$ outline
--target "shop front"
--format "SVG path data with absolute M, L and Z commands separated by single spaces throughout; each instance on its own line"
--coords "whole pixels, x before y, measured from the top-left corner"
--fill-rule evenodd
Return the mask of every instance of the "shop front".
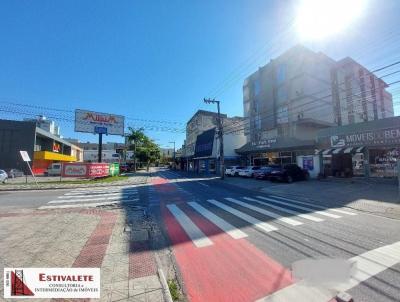
M 354 176 L 392 178 L 397 177 L 397 164 L 400 159 L 400 117 L 393 117 L 384 119 L 362 123 L 320 130 L 317 139 L 318 153 L 321 159 L 321 169 L 325 176 L 350 177 Z
M 241 148 L 236 150 L 236 151 L 247 158 L 246 165 L 263 166 L 274 164 L 284 165 L 297 162 L 297 157 L 305 155 L 313 155 L 315 151 L 315 142 L 312 140 L 301 140 L 294 138 L 277 138 L 254 142 L 249 142 Z

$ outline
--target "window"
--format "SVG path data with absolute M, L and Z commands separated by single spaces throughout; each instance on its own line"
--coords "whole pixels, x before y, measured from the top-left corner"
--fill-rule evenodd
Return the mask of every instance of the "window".
M 286 102 L 288 99 L 287 90 L 285 86 L 280 86 L 282 87 L 278 87 L 277 92 L 277 102 L 280 103 Z
M 255 81 L 254 79 L 253 85 L 254 95 L 257 96 L 260 94 L 261 88 L 260 81 L 261 80 L 257 79 Z
M 277 68 L 277 75 L 276 73 L 277 84 L 281 84 L 286 81 L 286 64 L 279 64 Z

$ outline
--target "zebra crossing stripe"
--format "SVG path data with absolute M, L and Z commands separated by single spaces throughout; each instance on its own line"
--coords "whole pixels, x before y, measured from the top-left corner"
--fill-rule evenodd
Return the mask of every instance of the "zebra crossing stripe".
M 168 204 L 167 207 L 171 213 L 185 231 L 195 245 L 195 246 L 200 248 L 212 245 L 213 243 L 192 221 L 183 211 L 174 204 Z
M 57 197 L 60 198 L 68 198 L 72 199 L 74 198 L 91 197 L 95 197 L 106 196 L 104 197 L 113 196 L 128 196 L 137 195 L 137 193 L 133 192 L 131 193 L 127 192 L 120 192 L 118 193 L 111 193 L 95 194 L 91 194 L 87 195 L 83 194 L 69 195 L 66 194 L 62 196 Z
M 205 208 L 196 202 L 188 202 L 189 205 L 193 208 L 199 213 L 206 218 L 216 225 L 222 230 L 224 231 L 233 238 L 236 239 L 247 237 L 247 234 L 240 230 L 221 218 Z
M 257 203 L 262 204 L 267 206 L 281 211 L 284 212 L 299 216 L 300 217 L 313 221 L 318 222 L 324 221 L 323 219 L 307 214 L 303 214 L 297 211 L 292 210 L 278 206 L 268 203 L 257 200 Z M 260 196 L 257 196 L 257 198 L 265 200 L 274 202 L 275 200 L 268 198 Z
M 300 204 L 313 206 L 313 207 L 321 209 L 326 209 L 326 207 L 321 206 L 306 202 L 304 202 L 280 196 L 270 195 L 270 197 L 277 198 L 295 203 Z M 329 208 L 330 211 L 334 211 L 342 214 L 354 216 L 358 214 L 351 212 L 335 208 Z
M 127 189 L 123 190 L 119 189 L 117 190 L 98 190 L 94 191 L 92 190 L 88 190 L 82 191 L 84 190 L 78 191 L 74 191 L 64 194 L 65 195 L 72 195 L 70 196 L 85 194 L 104 194 L 123 193 L 136 193 L 138 192 L 137 189 Z
M 236 209 L 235 209 L 213 199 L 211 199 L 206 201 L 232 214 L 253 225 L 257 228 L 264 232 L 269 232 L 278 230 L 279 229 L 274 226 L 269 224 L 261 221 Z
M 118 201 L 111 201 L 107 202 L 90 203 L 80 204 L 69 204 L 65 205 L 49 206 L 42 206 L 38 208 L 39 210 L 52 209 L 58 209 L 73 208 L 86 207 L 84 208 L 91 207 L 96 207 L 100 206 L 111 205 L 121 203 Z
M 274 201 L 272 202 L 276 203 L 289 206 L 295 208 L 303 210 L 309 211 L 325 216 L 337 219 L 337 218 L 341 218 L 341 216 L 333 214 L 323 211 L 316 211 L 316 210 L 311 208 L 298 205 L 286 202 L 281 201 L 274 199 Z M 259 195 L 258 198 L 260 197 Z
M 136 198 L 121 198 L 121 196 L 115 196 L 111 197 L 107 197 L 91 198 L 69 199 L 63 199 L 53 200 L 49 202 L 48 203 L 48 204 L 65 203 L 72 203 L 83 202 L 100 201 L 104 200 L 104 201 L 108 200 L 109 201 L 113 200 L 130 201 L 137 201 L 140 199 Z
M 270 217 L 277 219 L 290 225 L 295 226 L 303 224 L 303 223 L 290 218 L 287 218 L 275 213 L 271 212 L 259 207 L 245 203 L 233 198 L 224 198 L 227 200 L 234 203 L 252 210 L 263 214 Z M 251 201 L 257 201 L 257 200 L 247 197 L 242 197 L 245 199 Z

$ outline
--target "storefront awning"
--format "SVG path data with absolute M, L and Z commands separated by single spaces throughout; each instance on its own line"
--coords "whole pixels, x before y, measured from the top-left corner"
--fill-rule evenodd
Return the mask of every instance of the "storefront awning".
M 363 146 L 361 147 L 354 147 L 334 148 L 324 149 L 317 152 L 315 153 L 320 155 L 341 154 L 358 153 L 363 152 L 363 151 L 365 147 Z
M 53 160 L 57 161 L 74 162 L 77 160 L 76 157 L 68 155 L 62 154 L 57 153 L 48 151 L 35 151 L 34 154 L 34 160 Z
M 308 149 L 314 150 L 315 146 L 315 142 L 312 140 L 302 140 L 295 138 L 278 138 L 276 139 L 265 140 L 265 144 L 258 144 L 254 142 L 250 142 L 246 144 L 240 148 L 235 150 L 239 154 L 244 154 L 265 152 L 288 151 L 292 151 Z

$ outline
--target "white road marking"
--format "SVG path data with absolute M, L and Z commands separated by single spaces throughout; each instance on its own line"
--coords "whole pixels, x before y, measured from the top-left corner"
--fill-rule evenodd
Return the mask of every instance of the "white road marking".
M 174 204 L 168 204 L 167 207 L 172 214 L 185 231 L 195 245 L 197 247 L 202 248 L 200 247 L 205 247 L 213 244 L 213 242 L 199 229 L 185 213 Z
M 247 237 L 247 234 L 240 230 L 235 227 L 229 223 L 213 213 L 196 202 L 188 202 L 189 205 L 206 218 L 216 225 L 222 230 L 224 231 L 233 238 L 236 239 Z
M 303 224 L 303 223 L 290 218 L 287 218 L 275 213 L 271 212 L 259 207 L 245 203 L 233 198 L 224 198 L 227 200 L 234 203 L 252 210 L 263 214 L 270 217 L 277 219 L 290 225 L 295 226 Z M 251 201 L 257 201 L 257 200 L 247 197 L 242 197 L 245 199 Z
M 326 207 L 321 206 L 306 202 L 304 202 L 296 200 L 289 198 L 279 196 L 271 195 L 270 196 L 270 197 L 277 198 L 295 203 L 300 204 L 312 206 L 316 208 L 328 210 L 333 211 L 344 214 L 354 216 L 358 214 L 351 212 L 335 208 L 331 208 L 327 209 Z
M 66 194 L 57 198 L 69 198 L 74 199 L 72 198 L 93 197 L 98 197 L 105 196 L 103 197 L 114 196 L 128 196 L 137 195 L 137 193 L 135 192 L 130 192 L 132 193 L 126 192 L 122 192 L 118 193 L 114 193 L 90 194 L 87 195 L 83 194 L 81 194 L 68 195 Z
M 64 194 L 74 196 L 72 195 L 90 194 L 103 194 L 122 193 L 136 193 L 138 192 L 137 189 L 130 189 L 122 190 L 124 189 L 112 190 L 105 190 L 101 189 L 103 190 L 88 190 L 82 191 L 84 190 L 78 191 L 74 191 Z
M 269 232 L 278 230 L 279 229 L 274 226 L 269 224 L 261 221 L 253 217 L 235 209 L 224 204 L 213 199 L 209 199 L 211 200 L 206 200 L 210 203 L 244 220 L 253 225 L 264 232 Z
M 42 206 L 38 208 L 39 210 L 50 209 L 59 209 L 70 208 L 89 207 L 94 207 L 106 205 L 110 205 L 120 203 L 119 201 L 111 201 L 107 202 L 90 203 L 82 204 L 69 204 L 65 205 L 49 206 Z
M 257 200 L 258 203 L 262 204 L 275 209 L 279 210 L 283 212 L 289 213 L 312 221 L 319 222 L 323 221 L 323 219 L 309 215 L 310 214 L 303 214 L 299 212 L 285 208 L 281 207 Z M 256 197 L 258 198 L 269 201 L 275 201 L 273 200 L 265 197 L 259 196 Z
M 199 182 L 198 183 L 198 184 L 208 187 L 209 187 L 209 185 Z
M 325 216 L 333 218 L 341 218 L 341 216 L 333 214 L 323 211 L 319 211 L 311 208 L 293 204 L 291 203 L 285 202 L 275 199 L 268 199 L 276 203 L 293 207 L 299 209 L 309 211 Z M 257 198 L 260 198 L 262 196 L 257 196 Z
M 348 260 L 356 263 L 357 268 L 349 280 L 349 281 L 333 285 L 329 288 L 316 286 L 312 286 L 302 281 L 296 283 L 280 290 L 270 295 L 260 299 L 256 302 L 279 302 L 296 301 L 319 302 L 326 302 L 331 300 L 340 291 L 344 292 L 349 290 L 372 277 L 397 264 L 400 262 L 400 241 L 393 244 L 388 245 L 363 253 Z
M 121 196 L 112 196 L 110 197 L 105 197 L 93 198 L 89 198 L 69 199 L 63 199 L 53 200 L 47 203 L 50 203 L 48 204 L 65 203 L 70 203 L 83 202 L 100 201 L 105 200 L 103 201 L 109 200 L 107 201 L 113 200 L 132 201 L 137 201 L 140 199 L 136 198 L 121 198 Z

